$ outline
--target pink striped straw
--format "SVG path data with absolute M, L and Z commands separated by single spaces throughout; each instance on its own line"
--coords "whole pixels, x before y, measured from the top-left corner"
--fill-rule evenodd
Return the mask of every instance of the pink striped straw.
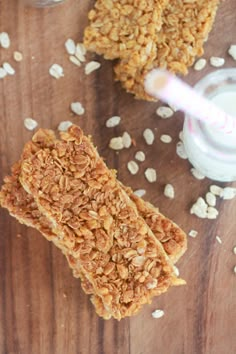
M 144 86 L 147 93 L 154 97 L 162 100 L 171 105 L 172 105 L 188 114 L 192 117 L 202 121 L 207 124 L 212 125 L 223 132 L 229 134 L 236 130 L 236 119 L 223 111 L 210 101 L 199 94 L 191 87 L 175 76 L 165 70 L 154 69 L 146 75 Z

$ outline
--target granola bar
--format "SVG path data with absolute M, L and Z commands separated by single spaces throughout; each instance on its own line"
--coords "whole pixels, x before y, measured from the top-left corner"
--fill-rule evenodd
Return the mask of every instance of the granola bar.
M 21 182 L 26 190 L 32 194 L 40 208 L 49 219 L 56 224 L 57 233 L 71 242 L 71 255 L 79 261 L 82 270 L 93 287 L 96 293 L 102 300 L 104 307 L 114 317 L 118 319 L 128 315 L 132 315 L 142 304 L 150 302 L 152 297 L 163 292 L 176 281 L 173 267 L 162 247 L 144 221 L 139 215 L 134 205 L 117 181 L 113 172 L 108 169 L 89 140 L 78 127 L 72 126 L 67 133 L 61 133 L 62 141 L 56 140 L 52 148 L 42 149 L 33 156 L 22 163 Z
M 132 56 L 122 59 L 114 68 L 117 80 L 121 81 L 123 87 L 129 92 L 133 93 L 136 98 L 150 100 L 154 99 L 147 95 L 144 89 L 144 78 L 149 71 L 154 68 L 163 68 L 175 73 L 186 75 L 190 66 L 194 63 L 195 58 L 203 55 L 203 46 L 212 27 L 219 2 L 219 0 L 214 0 L 204 1 L 206 0 L 190 1 L 175 0 L 170 1 L 163 13 L 163 24 L 161 29 L 156 36 L 155 41 L 157 52 L 155 60 L 151 57 L 147 59 L 145 63 L 140 62 L 140 57 L 137 52 L 133 52 Z
M 135 195 L 130 188 L 124 188 L 131 199 L 135 204 L 139 213 L 143 218 L 152 231 L 156 238 L 161 242 L 163 246 L 165 251 L 173 263 L 177 262 L 185 252 L 187 248 L 187 238 L 186 234 L 182 231 L 180 227 L 160 213 L 158 209 L 154 207 L 151 203 L 145 201 L 141 198 Z
M 84 30 L 84 43 L 88 50 L 94 51 L 98 54 L 103 55 L 107 59 L 127 58 L 134 52 L 138 52 L 141 57 L 145 58 L 155 47 L 152 43 L 157 33 L 161 28 L 162 24 L 162 13 L 166 6 L 169 0 L 128 0 L 118 1 L 96 0 L 94 8 L 90 11 L 88 17 L 91 24 Z

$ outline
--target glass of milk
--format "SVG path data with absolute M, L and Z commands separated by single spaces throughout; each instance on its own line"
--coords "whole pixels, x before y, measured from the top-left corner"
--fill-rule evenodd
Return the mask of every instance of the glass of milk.
M 36 7 L 40 7 L 43 8 L 41 7 L 56 6 L 54 5 L 59 4 L 63 2 L 65 0 L 24 0 L 25 4 L 28 5 Z
M 236 180 L 236 132 L 229 134 L 225 133 L 190 116 L 186 115 L 183 128 L 184 144 L 188 158 L 194 167 L 207 177 L 217 181 L 228 182 Z M 227 113 L 236 118 L 236 69 L 231 68 L 219 70 L 207 75 L 195 85 L 195 90 L 210 100 Z

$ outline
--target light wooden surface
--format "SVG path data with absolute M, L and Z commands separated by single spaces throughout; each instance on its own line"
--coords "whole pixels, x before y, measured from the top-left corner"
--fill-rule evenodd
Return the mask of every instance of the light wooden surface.
M 178 223 L 188 232 L 191 228 L 198 230 L 199 234 L 196 239 L 189 239 L 188 250 L 178 264 L 181 275 L 187 282 L 186 286 L 172 289 L 146 306 L 136 317 L 118 322 L 114 320 L 104 321 L 97 317 L 88 297 L 82 292 L 79 281 L 74 279 L 62 254 L 37 232 L 21 225 L 8 215 L 7 210 L 0 210 L 0 354 L 198 354 L 236 354 L 236 277 L 233 273 L 233 268 L 236 264 L 236 256 L 231 252 L 236 243 L 235 201 L 217 201 L 217 207 L 221 213 L 216 221 L 201 220 L 189 214 L 189 208 L 198 196 L 205 196 L 211 181 L 198 181 L 191 176 L 189 163 L 176 156 L 175 147 L 183 121 L 181 113 L 177 119 L 161 120 L 154 114 L 158 104 L 136 101 L 122 90 L 119 84 L 113 82 L 112 63 L 90 54 L 87 59 L 97 58 L 102 64 L 101 69 L 89 76 L 84 76 L 84 67 L 78 68 L 69 62 L 64 46 L 65 40 L 70 37 L 81 42 L 84 28 L 87 22 L 87 11 L 92 5 L 92 1 L 67 0 L 64 5 L 45 10 L 25 9 L 20 5 L 20 0 L 0 0 L 0 31 L 8 31 L 12 42 L 8 50 L 0 49 L 0 64 L 7 60 L 16 68 L 16 74 L 0 80 L 0 183 L 10 170 L 10 165 L 18 159 L 23 145 L 33 135 L 24 128 L 23 119 L 30 116 L 38 121 L 40 127 L 55 129 L 60 121 L 69 119 L 81 125 L 85 132 L 92 135 L 100 153 L 105 157 L 109 167 L 117 168 L 120 180 L 134 188 L 145 188 L 147 193 L 145 198 L 160 207 L 161 211 Z M 226 56 L 226 66 L 235 66 L 235 62 L 227 55 L 227 49 L 236 39 L 236 0 L 229 0 L 222 3 L 214 28 L 205 47 L 207 59 L 211 56 Z M 117 154 L 108 149 L 109 139 L 128 130 L 138 145 Z M 127 172 L 126 164 L 138 149 L 145 151 L 147 158 L 140 166 L 140 173 L 134 177 Z M 65 78 L 54 80 L 47 71 L 54 62 L 64 66 Z M 146 147 L 141 134 L 148 127 L 155 129 L 156 141 L 152 147 Z M 84 116 L 76 117 L 70 113 L 69 106 L 72 101 L 81 101 L 86 109 Z M 143 173 L 146 167 L 155 167 L 158 172 L 158 181 L 151 185 L 145 180 Z M 121 115 L 122 124 L 114 129 L 104 128 L 105 120 L 113 115 Z M 167 183 L 173 183 L 177 197 L 172 201 L 163 197 L 163 186 Z M 212 69 L 209 65 L 200 73 L 191 71 L 186 80 L 193 83 Z M 163 132 L 173 136 L 173 144 L 163 145 L 158 139 Z M 150 313 L 157 308 L 166 311 L 163 318 L 154 321 Z M 24 58 L 20 64 L 11 59 L 14 50 L 22 51 Z M 222 246 L 216 240 L 216 234 L 222 238 Z

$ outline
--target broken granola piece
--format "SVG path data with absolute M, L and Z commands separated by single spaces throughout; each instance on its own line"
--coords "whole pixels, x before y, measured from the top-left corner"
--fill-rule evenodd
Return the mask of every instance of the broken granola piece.
M 121 81 L 123 87 L 129 92 L 133 93 L 136 98 L 150 100 L 154 99 L 147 95 L 144 89 L 144 79 L 147 73 L 154 68 L 164 68 L 174 73 L 186 75 L 190 66 L 194 63 L 196 57 L 202 56 L 204 43 L 212 27 L 219 2 L 219 0 L 211 0 L 207 1 L 203 0 L 187 2 L 178 0 L 172 0 L 166 7 L 162 15 L 163 23 L 161 30 L 156 34 L 155 43 L 157 53 L 154 60 L 152 56 L 144 62 L 140 62 L 140 57 L 135 50 L 130 57 L 122 58 L 118 64 L 114 68 L 117 80 Z
M 146 61 L 149 56 L 157 55 L 154 40 L 157 32 L 161 29 L 162 23 L 162 13 L 166 6 L 169 0 L 136 0 L 130 1 L 126 0 L 122 1 L 112 1 L 96 0 L 94 8 L 90 11 L 88 17 L 91 24 L 85 29 L 84 36 L 84 43 L 87 49 L 101 55 L 106 59 L 129 58 L 134 52 L 138 54 L 141 61 Z
M 88 138 L 85 137 L 79 127 L 71 126 L 67 133 L 61 133 L 62 140 L 56 140 L 52 147 L 39 150 L 34 156 L 23 161 L 20 180 L 25 189 L 33 195 L 40 209 L 56 226 L 56 232 L 66 239 L 70 239 L 71 255 L 79 261 L 82 271 L 93 287 L 96 293 L 102 300 L 104 306 L 114 318 L 120 319 L 125 316 L 130 316 L 144 304 L 150 302 L 153 296 L 158 295 L 167 290 L 173 284 L 183 282 L 176 278 L 173 267 L 160 243 L 156 239 L 147 225 L 139 215 L 135 206 L 116 180 L 114 173 L 107 168 Z M 141 254 L 137 253 L 141 242 L 145 251 Z M 155 285 L 150 288 L 150 283 Z
M 141 198 L 134 194 L 131 189 L 123 186 L 129 196 L 135 204 L 137 208 L 139 213 L 143 218 L 147 224 L 151 229 L 156 238 L 161 242 L 166 252 L 170 258 L 173 263 L 176 263 L 185 252 L 187 249 L 187 238 L 186 234 L 182 231 L 180 227 L 160 213 L 158 209 L 154 207 L 151 203 L 145 201 Z

